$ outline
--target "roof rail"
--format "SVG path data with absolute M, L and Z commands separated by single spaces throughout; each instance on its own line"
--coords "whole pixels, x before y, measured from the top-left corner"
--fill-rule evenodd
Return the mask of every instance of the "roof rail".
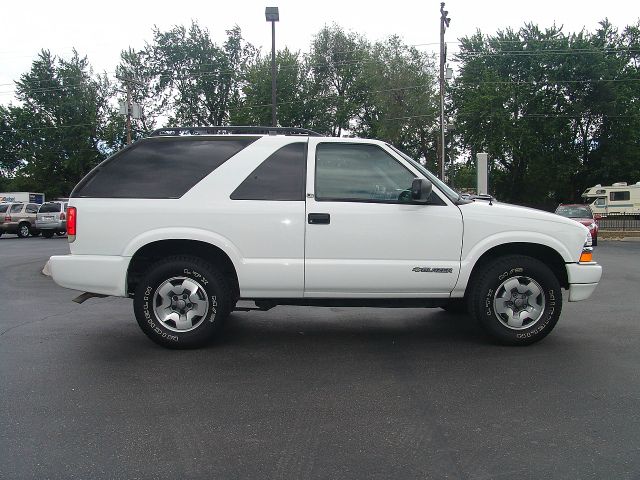
M 275 135 L 295 135 L 320 136 L 319 133 L 306 129 L 301 128 L 285 127 L 251 126 L 214 126 L 210 127 L 170 127 L 157 129 L 151 132 L 149 136 L 177 136 L 200 135 L 229 134 L 227 135 L 244 134 Z

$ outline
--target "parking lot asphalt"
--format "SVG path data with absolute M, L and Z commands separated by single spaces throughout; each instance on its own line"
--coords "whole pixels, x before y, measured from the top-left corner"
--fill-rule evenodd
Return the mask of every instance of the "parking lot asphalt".
M 80 306 L 70 301 L 77 293 L 60 288 L 39 272 L 50 255 L 68 252 L 66 239 L 0 237 L 0 477 L 9 479 L 292 478 L 438 479 L 537 478 L 640 478 L 640 242 L 601 242 L 594 256 L 605 268 L 601 284 L 590 301 L 564 304 L 562 319 L 547 339 L 529 347 L 501 347 L 489 343 L 470 319 L 438 310 L 278 307 L 268 312 L 233 313 L 218 340 L 208 348 L 192 351 L 168 351 L 150 342 L 135 323 L 130 300 L 117 298 L 91 299 Z

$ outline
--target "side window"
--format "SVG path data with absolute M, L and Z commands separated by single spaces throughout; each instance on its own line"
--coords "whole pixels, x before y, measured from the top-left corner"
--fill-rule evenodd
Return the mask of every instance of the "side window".
M 18 213 L 22 211 L 23 205 L 21 204 L 15 204 L 11 206 L 10 213 Z
M 29 213 L 37 213 L 38 209 L 39 206 L 35 204 L 28 204 L 26 208 L 26 212 Z
M 621 191 L 617 192 L 610 192 L 610 201 L 621 201 L 630 200 L 630 191 Z
M 605 199 L 603 198 L 598 198 L 594 203 L 594 205 L 599 206 L 604 206 L 605 204 Z
M 205 177 L 233 156 L 257 139 L 257 137 L 230 137 L 205 138 L 182 137 L 172 138 L 154 138 L 141 141 L 107 159 L 86 176 L 76 187 L 70 196 L 74 197 L 103 198 L 142 198 L 146 199 L 171 198 L 179 198 Z
M 233 200 L 262 200 L 285 201 L 304 201 L 305 197 L 306 171 L 306 142 L 298 142 L 283 146 L 262 162 L 235 190 L 229 197 Z
M 353 201 L 391 203 L 406 203 L 410 201 L 410 189 L 415 176 L 395 159 L 378 146 L 362 144 L 321 143 L 316 148 L 315 197 L 316 201 Z

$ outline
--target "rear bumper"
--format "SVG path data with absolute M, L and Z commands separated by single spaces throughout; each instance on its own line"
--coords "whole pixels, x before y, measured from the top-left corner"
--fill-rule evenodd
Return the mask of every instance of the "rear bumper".
M 1 224 L 0 225 L 0 232 L 9 234 L 13 234 L 17 233 L 18 229 L 18 223 L 16 222 L 6 222 Z
M 59 285 L 63 287 L 81 291 L 113 296 L 126 296 L 126 280 L 130 257 L 112 256 L 80 255 L 51 256 L 49 263 L 53 280 Z
M 594 262 L 589 263 L 566 264 L 569 284 L 569 301 L 572 302 L 584 300 L 590 297 L 597 286 L 602 274 L 602 267 Z
M 59 221 L 38 221 L 38 219 L 35 223 L 35 227 L 39 230 L 45 230 L 62 231 L 66 230 L 66 221 L 63 222 Z

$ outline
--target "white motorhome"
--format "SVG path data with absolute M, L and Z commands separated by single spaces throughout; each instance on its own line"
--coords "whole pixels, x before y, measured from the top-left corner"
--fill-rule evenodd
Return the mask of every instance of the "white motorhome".
M 640 182 L 630 185 L 625 182 L 617 182 L 610 186 L 603 186 L 599 184 L 592 187 L 588 188 L 583 192 L 582 197 L 589 205 L 594 215 L 625 214 L 631 214 L 640 215 Z

